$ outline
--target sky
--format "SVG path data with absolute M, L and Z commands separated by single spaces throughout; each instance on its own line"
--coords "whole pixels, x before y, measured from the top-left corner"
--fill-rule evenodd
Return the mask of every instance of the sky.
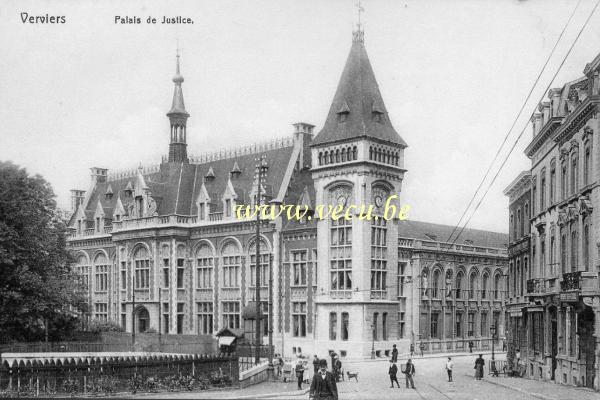
M 351 45 L 352 30 L 357 21 L 356 0 L 158 1 L 4 1 L 0 11 L 0 121 L 0 161 L 11 161 L 45 177 L 52 184 L 60 206 L 69 208 L 70 189 L 89 189 L 90 167 L 104 167 L 112 171 L 159 163 L 168 150 L 169 122 L 165 114 L 171 106 L 177 41 L 181 49 L 181 68 L 186 109 L 191 115 L 188 121 L 188 153 L 196 154 L 292 135 L 292 124 L 301 121 L 315 124 L 317 133 L 323 125 Z M 411 207 L 409 218 L 452 225 L 456 224 L 504 138 L 576 4 L 577 0 L 439 0 L 362 0 L 365 45 L 393 125 L 409 146 L 405 151 L 405 177 L 400 198 Z M 533 137 L 528 119 L 550 83 L 555 88 L 581 76 L 584 68 L 600 51 L 600 9 L 595 13 L 552 84 L 552 78 L 593 7 L 594 0 L 582 1 L 507 142 L 510 146 L 524 129 L 524 133 L 468 227 L 508 232 L 507 200 L 502 191 L 530 162 L 522 151 Z M 21 14 L 65 16 L 65 24 L 23 24 Z M 193 25 L 162 25 L 163 16 L 192 18 Z M 115 16 L 140 16 L 142 24 L 115 24 Z M 149 15 L 159 20 L 155 25 L 145 23 Z

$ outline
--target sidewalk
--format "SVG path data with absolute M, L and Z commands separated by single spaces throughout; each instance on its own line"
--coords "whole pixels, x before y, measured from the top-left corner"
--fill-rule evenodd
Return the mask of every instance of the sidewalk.
M 587 388 L 577 387 L 557 384 L 550 382 L 520 378 L 503 377 L 495 378 L 487 376 L 482 380 L 488 383 L 517 391 L 544 400 L 560 400 L 577 398 L 577 400 L 598 400 L 600 397 L 599 393 Z
M 413 360 L 452 357 L 452 358 L 461 357 L 476 357 L 480 354 L 491 357 L 491 351 L 480 351 L 478 352 L 474 351 L 473 353 L 465 352 L 437 353 L 424 354 L 424 356 L 415 353 L 412 358 Z M 375 359 L 365 358 L 352 358 L 342 359 L 342 362 L 349 363 L 375 362 L 382 361 L 389 362 L 391 357 L 379 357 Z M 507 352 L 503 352 L 495 351 L 495 359 L 504 360 Z M 404 360 L 411 358 L 409 353 L 399 353 L 398 360 Z

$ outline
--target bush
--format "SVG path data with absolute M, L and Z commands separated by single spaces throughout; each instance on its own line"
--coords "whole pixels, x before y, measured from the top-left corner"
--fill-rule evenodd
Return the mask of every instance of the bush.
M 91 333 L 112 332 L 122 332 L 125 330 L 121 326 L 113 321 L 104 321 L 95 319 L 90 322 L 88 329 Z

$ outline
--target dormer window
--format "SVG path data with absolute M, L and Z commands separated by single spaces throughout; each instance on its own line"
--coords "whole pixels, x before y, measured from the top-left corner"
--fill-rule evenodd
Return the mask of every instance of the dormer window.
M 198 211 L 199 215 L 198 215 L 200 220 L 205 220 L 206 218 L 206 203 L 199 203 L 198 208 L 199 206 Z
M 373 111 L 372 115 L 373 119 L 373 121 L 380 123 L 384 122 L 382 120 L 383 113 L 379 112 Z
M 338 118 L 338 122 L 342 122 L 341 123 L 345 122 L 350 111 L 349 107 L 346 101 L 344 101 L 340 108 L 337 112 Z
M 113 191 L 111 185 L 109 185 L 105 193 L 105 198 L 108 200 L 112 199 L 113 193 Z
M 211 165 L 209 168 L 209 169 L 206 174 L 205 179 L 208 180 L 214 180 L 216 176 L 212 167 Z
M 225 202 L 225 217 L 231 217 L 231 199 L 226 199 Z

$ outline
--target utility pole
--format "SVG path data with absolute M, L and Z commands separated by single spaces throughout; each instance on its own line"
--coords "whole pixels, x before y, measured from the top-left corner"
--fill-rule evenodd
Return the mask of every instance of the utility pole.
M 255 365 L 260 363 L 261 328 L 262 310 L 260 296 L 260 272 L 261 268 L 260 257 L 260 215 L 261 195 L 261 191 L 264 182 L 267 166 L 264 156 L 260 156 L 257 160 L 255 172 L 256 184 L 257 184 L 255 201 L 256 213 L 256 234 L 255 245 L 256 249 L 255 260 L 255 274 L 256 280 L 255 284 L 256 310 L 255 353 Z

